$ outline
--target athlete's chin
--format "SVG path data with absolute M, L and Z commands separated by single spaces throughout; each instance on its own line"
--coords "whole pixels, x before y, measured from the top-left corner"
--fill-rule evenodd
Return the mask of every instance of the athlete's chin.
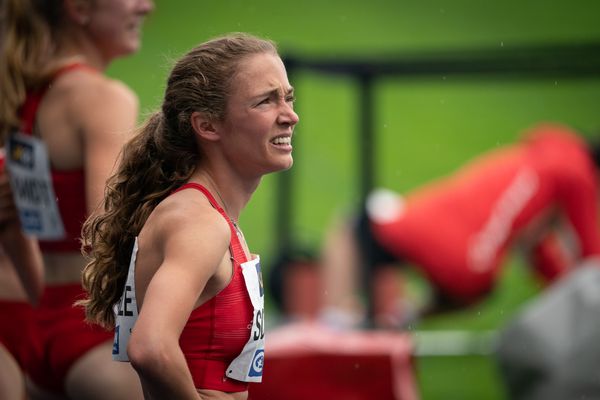
M 291 168 L 293 165 L 294 161 L 292 156 L 290 155 L 288 160 L 283 169 L 283 170 L 287 170 Z
M 269 164 L 268 171 L 269 173 L 287 170 L 291 168 L 293 164 L 293 159 L 291 155 L 284 157 L 278 157 L 278 159 Z
M 293 158 L 290 154 L 286 159 L 287 160 L 283 160 L 281 164 L 281 168 L 278 169 L 280 170 L 286 170 L 290 169 L 293 165 Z
M 115 51 L 114 58 L 123 57 L 131 55 L 138 52 L 141 46 L 141 41 L 139 37 L 132 36 L 134 37 L 129 37 L 125 40 L 123 40 Z

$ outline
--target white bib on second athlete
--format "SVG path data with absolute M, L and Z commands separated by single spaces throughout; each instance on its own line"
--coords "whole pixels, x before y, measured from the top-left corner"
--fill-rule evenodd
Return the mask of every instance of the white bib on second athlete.
M 19 215 L 23 231 L 27 234 L 46 240 L 58 240 L 65 238 L 65 232 L 63 224 L 58 208 L 57 201 L 52 182 L 49 159 L 47 149 L 43 141 L 35 137 L 18 132 L 11 135 L 8 142 L 6 162 L 10 175 L 10 180 L 14 198 Z
M 241 352 L 229 365 L 226 372 L 227 377 L 237 380 L 247 382 L 261 382 L 264 362 L 264 334 L 265 330 L 264 311 L 264 291 L 259 256 L 255 256 L 255 258 L 240 265 L 241 266 L 247 290 L 251 300 L 254 310 L 251 333 L 248 341 Z

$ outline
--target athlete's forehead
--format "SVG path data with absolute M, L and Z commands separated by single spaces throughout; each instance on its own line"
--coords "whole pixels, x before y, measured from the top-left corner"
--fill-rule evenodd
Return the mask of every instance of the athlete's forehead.
M 286 96 L 294 92 L 294 89 L 289 82 L 284 64 L 278 55 L 269 53 L 261 53 L 250 56 L 242 62 L 241 62 L 237 73 L 232 80 L 231 93 L 233 96 L 238 95 L 249 98 L 272 95 Z

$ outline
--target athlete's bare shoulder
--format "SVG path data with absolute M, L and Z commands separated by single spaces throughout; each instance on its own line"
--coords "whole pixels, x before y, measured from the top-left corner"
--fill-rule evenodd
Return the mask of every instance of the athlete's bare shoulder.
M 202 193 L 193 189 L 186 189 L 173 194 L 162 201 L 153 211 L 147 221 L 144 228 L 157 242 L 166 243 L 173 238 L 177 238 L 181 242 L 196 243 L 203 243 L 208 248 L 212 248 L 222 254 L 228 249 L 231 233 L 228 223 L 218 211 L 214 208 Z
M 57 79 L 56 86 L 61 88 L 70 100 L 70 106 L 76 111 L 96 110 L 101 107 L 110 110 L 125 110 L 133 115 L 137 115 L 138 103 L 138 99 L 135 93 L 124 83 L 87 68 L 83 68 L 70 71 Z

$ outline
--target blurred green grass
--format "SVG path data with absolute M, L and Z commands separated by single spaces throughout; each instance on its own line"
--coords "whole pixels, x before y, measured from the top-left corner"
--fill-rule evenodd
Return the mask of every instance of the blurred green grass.
M 157 9 L 145 25 L 143 49 L 137 55 L 116 62 L 108 72 L 131 86 L 139 95 L 143 115 L 156 108 L 160 103 L 167 73 L 173 60 L 199 42 L 226 32 L 245 31 L 268 37 L 278 42 L 282 54 L 339 57 L 375 55 L 394 55 L 476 48 L 509 48 L 525 44 L 553 44 L 600 40 L 599 2 L 584 0 L 561 2 L 507 0 L 502 2 L 459 0 L 434 0 L 425 2 L 414 0 L 329 1 L 219 0 L 156 0 Z M 386 78 L 378 81 L 375 89 L 376 184 L 400 191 L 409 190 L 427 181 L 446 174 L 481 152 L 515 140 L 520 131 L 539 121 L 556 121 L 570 124 L 587 132 L 600 130 L 600 79 L 477 80 L 441 76 L 417 80 Z M 293 237 L 304 245 L 318 249 L 325 228 L 333 215 L 349 210 L 356 203 L 359 189 L 357 176 L 358 94 L 356 83 L 349 78 L 320 75 L 306 70 L 292 76 L 298 99 L 297 108 L 301 118 L 295 142 Z M 492 361 L 486 357 L 420 358 L 417 362 L 417 370 L 423 399 L 502 399 L 504 395 Z M 500 328 L 520 305 L 538 291 L 518 255 L 513 255 L 495 294 L 475 308 L 420 322 L 419 330 L 487 330 Z M 278 201 L 275 191 L 277 176 L 266 176 L 240 221 L 253 252 L 260 253 L 266 267 L 279 248 L 275 229 L 274 212 Z

